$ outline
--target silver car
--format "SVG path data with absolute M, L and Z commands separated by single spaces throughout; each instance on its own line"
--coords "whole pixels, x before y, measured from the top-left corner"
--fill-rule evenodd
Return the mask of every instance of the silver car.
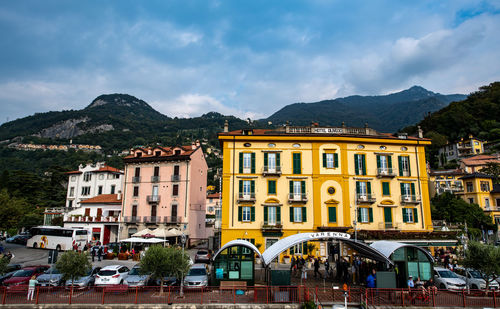
M 42 286 L 58 286 L 63 284 L 62 279 L 62 275 L 55 267 L 51 267 L 51 268 L 47 270 L 41 275 L 37 278 L 38 283 Z
M 151 276 L 150 274 L 141 274 L 140 271 L 140 267 L 136 265 L 132 268 L 128 274 L 127 278 L 125 279 L 124 284 L 125 284 L 131 287 L 148 286 L 150 282 Z
M 87 274 L 87 275 L 82 277 L 76 278 L 73 282 L 71 279 L 66 281 L 65 284 L 66 288 L 70 288 L 73 284 L 73 288 L 80 289 L 81 289 L 92 286 L 95 284 L 95 277 L 98 272 L 101 268 L 102 267 L 93 267 Z
M 184 286 L 188 288 L 191 287 L 204 287 L 208 286 L 208 275 L 207 271 L 206 266 L 205 264 L 194 264 L 190 269 L 187 275 L 184 280 Z

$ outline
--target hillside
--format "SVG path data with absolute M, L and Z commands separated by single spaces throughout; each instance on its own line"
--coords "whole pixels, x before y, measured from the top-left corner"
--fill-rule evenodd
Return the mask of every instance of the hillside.
M 384 132 L 393 132 L 421 120 L 429 113 L 440 109 L 446 106 L 451 102 L 466 99 L 465 95 L 458 94 L 444 95 L 432 92 L 418 86 L 414 86 L 406 90 L 388 95 L 374 96 L 352 96 L 311 103 L 297 103 L 286 106 L 266 119 L 264 121 L 271 121 L 275 124 L 280 124 L 288 121 L 296 125 L 306 125 L 314 121 L 324 125 L 338 125 L 343 122 L 350 126 L 362 126 L 367 122 L 371 128 Z

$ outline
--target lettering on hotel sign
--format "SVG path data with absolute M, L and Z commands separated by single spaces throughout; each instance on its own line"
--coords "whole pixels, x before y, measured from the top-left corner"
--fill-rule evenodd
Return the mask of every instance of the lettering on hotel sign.
M 351 236 L 350 235 L 346 233 L 334 232 L 319 232 L 317 233 L 309 233 L 309 237 L 312 239 L 323 238 L 339 238 L 350 239 Z
M 331 134 L 340 134 L 344 133 L 344 132 L 343 128 L 327 128 L 315 127 L 317 128 L 312 128 L 312 133 L 316 133 Z

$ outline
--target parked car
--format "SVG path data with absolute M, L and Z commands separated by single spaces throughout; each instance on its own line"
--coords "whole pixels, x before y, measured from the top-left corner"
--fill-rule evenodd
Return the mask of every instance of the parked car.
M 38 283 L 42 286 L 59 286 L 63 284 L 62 278 L 62 274 L 54 267 L 52 267 L 47 270 L 41 275 L 37 278 Z
M 12 275 L 17 271 L 10 271 L 12 272 L 4 273 L 6 274 L 0 276 L 0 284 L 3 285 L 6 280 L 12 277 Z
M 459 277 L 465 281 L 467 288 L 472 289 L 486 289 L 486 280 L 483 279 L 482 275 L 479 271 L 471 269 L 461 268 L 463 267 L 456 267 L 455 272 Z M 495 279 L 491 279 L 489 283 L 489 289 L 497 290 L 499 287 L 499 283 Z
M 434 278 L 435 286 L 441 289 L 463 289 L 466 287 L 466 283 L 463 279 L 459 278 L 457 274 L 447 269 L 439 267 L 434 267 Z
M 125 279 L 128 277 L 129 268 L 121 265 L 111 265 L 102 268 L 96 275 L 95 285 L 111 285 L 124 284 Z
M 80 289 L 86 288 L 87 287 L 94 286 L 97 273 L 101 270 L 101 267 L 93 267 L 85 276 L 76 278 L 72 281 L 71 279 L 67 280 L 66 280 L 65 284 L 66 288 L 70 288 L 73 284 L 73 288 Z
M 44 273 L 48 268 L 49 270 L 49 266 L 29 266 L 15 272 L 14 272 L 10 278 L 4 281 L 4 285 L 9 286 L 19 285 L 24 284 L 28 284 L 28 283 L 30 279 L 34 274 L 37 278 L 38 277 Z
M 198 250 L 195 256 L 195 263 L 209 263 L 211 258 L 211 256 L 208 250 L 203 249 L 199 249 L 201 250 Z
M 14 243 L 19 244 L 26 245 L 27 242 L 30 237 L 28 236 L 30 235 L 20 235 L 20 234 L 6 239 L 6 242 L 10 243 Z
M 208 286 L 208 273 L 205 264 L 194 264 L 190 269 L 184 280 L 184 284 L 187 288 L 192 287 L 204 287 Z
M 166 286 L 179 286 L 180 284 L 180 280 L 175 277 L 169 276 L 163 278 L 163 285 Z M 160 279 L 156 279 L 154 282 L 154 285 L 159 286 L 161 285 Z
M 7 267 L 6 272 L 14 272 L 14 271 L 22 269 L 22 268 L 21 264 L 8 264 Z
M 147 286 L 150 285 L 151 275 L 149 274 L 141 274 L 140 271 L 140 267 L 136 264 L 130 271 L 124 283 L 131 287 L 143 286 Z

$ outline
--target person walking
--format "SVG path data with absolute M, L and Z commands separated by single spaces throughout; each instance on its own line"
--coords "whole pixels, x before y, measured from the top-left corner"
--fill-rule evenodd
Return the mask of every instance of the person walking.
M 293 277 L 295 269 L 296 263 L 296 261 L 293 255 L 291 258 L 291 262 L 290 269 L 292 277 Z
M 316 257 L 314 260 L 314 277 L 315 279 L 317 275 L 321 278 L 322 276 L 320 272 L 319 271 L 320 264 L 319 263 L 319 259 Z
M 101 257 L 103 252 L 103 250 L 102 246 L 99 246 L 98 251 L 97 250 L 98 261 L 101 261 Z
M 305 262 L 302 266 L 302 275 L 301 279 L 306 280 L 307 278 L 307 266 Z
M 371 274 L 368 275 L 366 279 L 366 284 L 367 288 L 375 288 L 376 286 L 376 273 L 375 269 L 373 269 Z
M 96 261 L 95 260 L 96 251 L 96 247 L 95 246 L 90 249 L 91 250 L 92 262 Z
M 29 285 L 28 289 L 27 300 L 33 300 L 35 288 L 38 283 L 34 274 L 29 281 Z
M 301 276 L 302 275 L 302 271 L 303 265 L 301 260 L 297 258 L 296 262 L 297 268 L 296 276 L 297 278 Z
M 330 277 L 330 270 L 329 272 L 330 265 L 328 260 L 327 258 L 324 264 L 325 270 L 325 277 L 326 279 Z

